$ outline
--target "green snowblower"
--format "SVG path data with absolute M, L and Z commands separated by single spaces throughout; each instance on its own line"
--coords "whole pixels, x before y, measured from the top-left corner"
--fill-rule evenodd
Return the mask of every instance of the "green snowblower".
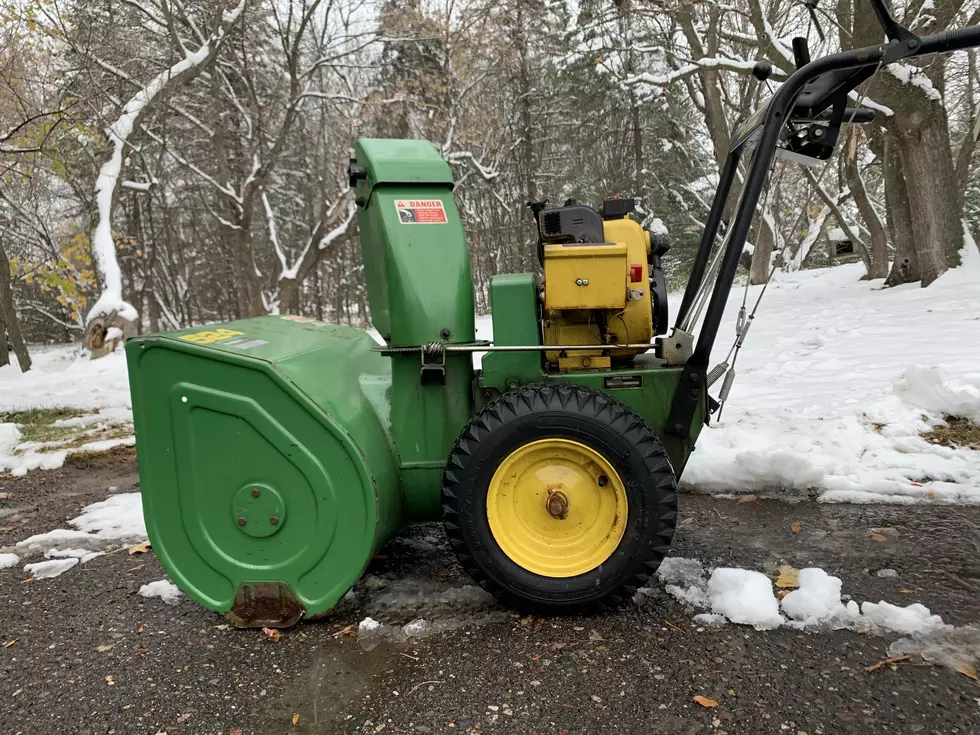
M 607 198 L 598 209 L 579 204 L 528 203 L 538 227 L 539 274 L 498 275 L 489 281 L 494 341 L 475 340 L 473 289 L 465 237 L 453 195 L 451 170 L 434 147 L 425 141 L 361 139 L 350 164 L 372 320 L 382 342 L 362 331 L 298 316 L 268 316 L 131 340 L 127 345 L 144 510 L 152 546 L 172 580 L 195 601 L 242 626 L 284 627 L 328 613 L 357 581 L 377 551 L 407 523 L 442 519 L 451 546 L 466 572 L 503 603 L 541 613 L 602 608 L 629 598 L 653 574 L 669 549 L 677 514 L 677 485 L 699 433 L 719 404 L 708 393 L 718 380 L 722 402 L 735 375 L 724 362 L 710 371 L 708 362 L 749 228 L 774 156 L 811 164 L 831 158 L 842 124 L 871 122 L 872 111 L 849 105 L 847 96 L 886 62 L 980 45 L 980 26 L 919 38 L 892 20 L 881 0 L 871 0 L 889 42 L 810 61 L 804 38 L 793 41 L 798 69 L 735 134 L 675 321 L 670 329 L 662 261 L 668 244 L 640 227 L 631 199 Z M 718 237 L 740 160 L 753 150 L 732 220 Z M 752 320 L 744 319 L 735 343 L 739 347 Z M 753 73 L 764 79 L 770 68 L 761 61 Z

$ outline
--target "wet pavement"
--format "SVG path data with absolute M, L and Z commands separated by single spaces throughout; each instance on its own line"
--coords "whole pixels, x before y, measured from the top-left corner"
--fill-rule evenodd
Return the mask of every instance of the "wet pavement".
M 698 629 L 692 610 L 665 594 L 658 584 L 624 608 L 595 617 L 522 618 L 497 606 L 459 570 L 437 525 L 414 526 L 390 544 L 339 609 L 324 620 L 295 627 L 274 643 L 260 631 L 227 629 L 223 619 L 184 599 L 174 606 L 136 594 L 141 585 L 165 576 L 153 555 L 119 552 L 92 559 L 54 579 L 26 582 L 21 566 L 0 571 L 0 643 L 16 642 L 0 649 L 0 732 L 5 733 L 382 733 L 529 733 L 567 735 L 614 733 L 980 733 L 980 684 L 967 675 L 914 657 L 866 671 L 887 657 L 898 635 L 872 636 L 850 632 L 802 633 L 790 629 L 762 632 L 741 625 Z M 919 601 L 956 626 L 980 625 L 980 509 L 945 506 L 863 506 L 730 500 L 688 494 L 681 496 L 681 521 L 672 554 L 699 559 L 707 566 L 739 566 L 768 572 L 780 564 L 821 567 L 844 580 L 844 592 L 857 599 L 907 604 Z M 136 489 L 135 455 L 124 449 L 83 470 L 70 468 L 1 480 L 0 541 L 6 547 L 34 533 L 61 527 L 86 505 L 106 497 L 109 486 L 126 493 Z M 383 624 L 380 634 L 359 643 L 354 630 L 367 615 Z M 408 637 L 401 626 L 420 619 L 421 637 Z M 977 653 L 977 638 L 965 637 L 964 651 Z M 881 569 L 894 569 L 896 576 L 877 576 Z

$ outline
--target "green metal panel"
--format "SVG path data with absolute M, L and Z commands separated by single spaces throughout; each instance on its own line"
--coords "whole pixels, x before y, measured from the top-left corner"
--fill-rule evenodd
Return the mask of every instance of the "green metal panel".
M 474 304 L 468 251 L 457 208 L 451 193 L 452 181 L 450 168 L 428 141 L 397 141 L 360 139 L 356 149 L 358 160 L 368 171 L 368 179 L 357 185 L 359 208 L 358 222 L 373 325 L 387 340 L 396 345 L 417 344 L 438 340 L 458 342 L 472 341 L 474 331 Z M 403 222 L 395 203 L 420 201 L 441 203 L 444 222 Z
M 449 167 L 431 144 L 425 141 L 358 140 L 356 157 L 368 172 L 367 180 L 358 183 L 359 225 L 373 324 L 390 345 L 418 345 L 430 342 L 469 343 L 475 339 L 474 302 L 469 256 L 459 214 L 451 192 L 452 179 Z M 444 382 L 421 382 L 419 355 L 392 358 L 391 430 L 398 457 L 407 515 L 412 518 L 438 518 L 441 512 L 439 494 L 446 456 L 472 412 L 472 369 L 469 355 L 447 355 Z M 397 204 L 427 203 L 430 217 L 404 218 Z
M 285 622 L 294 611 L 310 617 L 330 610 L 358 578 L 377 549 L 396 532 L 404 517 L 394 457 L 387 430 L 386 395 L 390 386 L 389 361 L 371 350 L 375 342 L 365 333 L 343 327 L 276 317 L 264 317 L 213 327 L 131 340 L 127 345 L 144 511 L 151 542 L 167 572 L 187 594 L 205 607 L 245 619 L 256 614 L 263 623 Z M 259 599 L 261 591 L 284 589 L 282 605 Z
M 491 277 L 489 286 L 491 303 L 494 341 L 495 345 L 541 345 L 538 307 L 537 280 L 533 274 L 508 274 Z M 543 354 L 534 352 L 489 352 L 482 359 L 482 376 L 479 384 L 485 391 L 484 399 L 514 387 L 541 380 Z
M 379 184 L 443 184 L 452 187 L 453 183 L 451 169 L 436 149 L 430 142 L 420 140 L 376 139 L 362 138 L 356 141 L 356 154 L 358 162 L 366 168 L 368 175 L 367 185 L 369 189 Z

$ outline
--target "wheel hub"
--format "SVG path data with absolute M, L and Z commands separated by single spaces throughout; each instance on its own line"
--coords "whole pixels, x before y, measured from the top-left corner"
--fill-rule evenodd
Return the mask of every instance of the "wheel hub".
M 487 513 L 492 534 L 503 552 L 514 562 L 526 570 L 546 577 L 565 578 L 584 574 L 601 565 L 615 552 L 625 532 L 628 510 L 625 488 L 617 472 L 601 454 L 586 445 L 567 439 L 546 439 L 529 443 L 515 450 L 502 461 L 488 486 Z
M 547 510 L 552 517 L 563 520 L 567 518 L 569 505 L 567 496 L 559 490 L 555 490 L 549 489 L 547 501 Z

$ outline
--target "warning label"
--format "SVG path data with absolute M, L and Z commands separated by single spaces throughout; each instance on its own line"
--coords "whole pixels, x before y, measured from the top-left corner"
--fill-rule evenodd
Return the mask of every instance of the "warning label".
M 448 222 L 442 200 L 434 200 L 395 200 L 395 206 L 399 217 L 399 221 L 403 224 L 443 224 Z

